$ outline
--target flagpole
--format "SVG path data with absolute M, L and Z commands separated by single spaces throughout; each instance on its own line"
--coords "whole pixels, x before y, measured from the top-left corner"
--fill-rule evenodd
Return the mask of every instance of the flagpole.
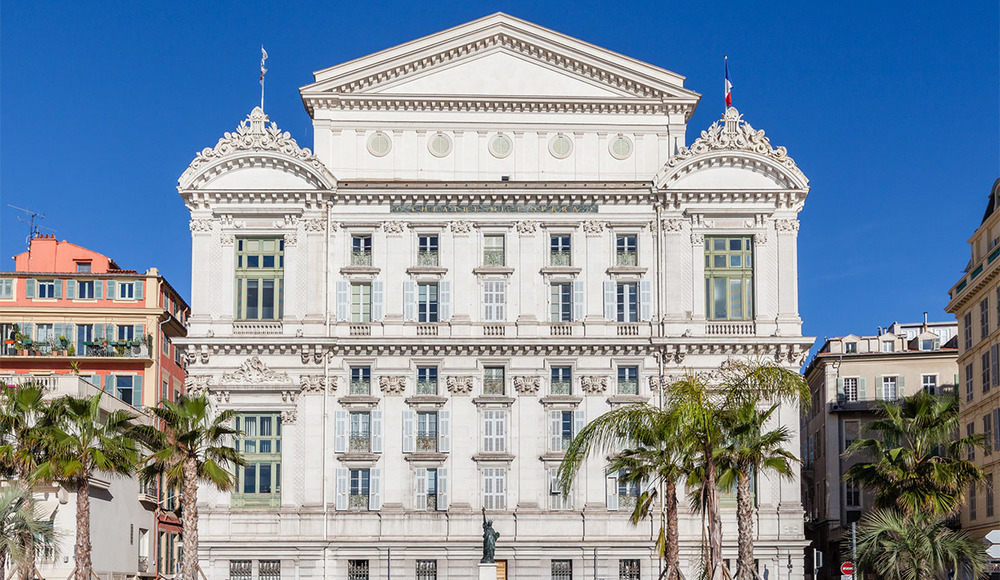
M 268 71 L 265 67 L 265 62 L 268 56 L 262 44 L 261 48 L 262 58 L 261 56 L 260 71 L 261 99 L 260 103 L 260 107 L 263 112 L 264 109 L 264 91 L 265 73 Z

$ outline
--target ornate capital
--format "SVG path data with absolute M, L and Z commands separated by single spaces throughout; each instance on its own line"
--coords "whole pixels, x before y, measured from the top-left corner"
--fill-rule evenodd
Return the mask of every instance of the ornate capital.
M 282 423 L 287 425 L 294 424 L 297 419 L 297 409 L 293 408 L 294 409 L 288 409 L 281 411 L 281 419 Z
M 467 395 L 472 392 L 473 384 L 473 376 L 449 376 L 446 380 L 446 385 L 449 392 L 454 395 Z
M 761 246 L 767 244 L 768 237 L 766 232 L 760 232 L 754 234 L 754 245 Z
M 661 225 L 665 233 L 678 233 L 682 232 L 684 223 L 688 220 L 677 218 L 669 218 L 661 221 Z
M 233 246 L 235 241 L 234 235 L 230 234 L 224 234 L 220 236 L 220 242 L 222 246 Z
M 405 391 L 406 385 L 406 376 L 398 375 L 379 376 L 379 385 L 382 392 L 387 396 L 400 395 Z
M 705 239 L 703 233 L 692 233 L 690 236 L 691 245 L 695 246 L 699 246 L 704 244 Z
M 598 394 L 603 393 L 606 391 L 608 383 L 608 378 L 604 376 L 581 376 L 581 387 L 584 392 L 588 394 Z
M 190 375 L 190 374 L 185 377 L 185 390 L 187 395 L 192 398 L 197 397 L 206 392 L 210 386 L 212 377 L 209 375 Z
M 321 375 L 300 375 L 300 386 L 302 393 L 322 393 L 326 384 L 326 378 Z
M 536 376 L 515 376 L 513 379 L 513 384 L 516 392 L 521 395 L 524 396 L 534 395 L 538 393 L 541 383 L 540 377 Z
M 286 246 L 293 246 L 297 244 L 297 233 L 288 233 L 284 235 L 284 242 Z
M 774 219 L 775 228 L 778 233 L 793 233 L 799 231 L 799 221 L 796 219 Z
M 321 233 L 325 230 L 326 226 L 326 220 L 322 219 L 308 219 L 304 221 L 304 231 L 311 233 Z
M 268 368 L 256 355 L 245 361 L 238 370 L 228 373 L 223 374 L 220 380 L 221 383 L 246 383 L 251 384 L 274 383 L 288 383 L 292 381 L 287 373 L 279 373 Z

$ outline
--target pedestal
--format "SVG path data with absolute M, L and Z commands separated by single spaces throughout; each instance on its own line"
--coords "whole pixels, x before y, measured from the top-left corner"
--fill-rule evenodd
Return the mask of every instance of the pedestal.
M 497 564 L 495 563 L 479 563 L 479 580 L 497 580 Z

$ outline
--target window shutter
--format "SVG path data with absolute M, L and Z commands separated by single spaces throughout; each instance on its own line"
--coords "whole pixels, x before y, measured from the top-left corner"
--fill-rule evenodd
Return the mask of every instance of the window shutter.
M 876 391 L 875 395 L 875 399 L 879 400 L 883 399 L 883 381 L 881 376 L 875 376 L 875 387 Z
M 613 473 L 606 476 L 606 506 L 609 511 L 616 511 L 619 509 L 618 500 L 618 482 L 617 473 Z
M 993 423 L 994 427 L 993 434 L 994 439 L 993 448 L 994 449 L 1000 450 L 1000 409 L 993 409 Z
M 640 306 L 639 317 L 641 321 L 647 322 L 651 320 L 652 312 L 651 314 L 652 303 L 651 281 L 644 280 L 639 282 L 640 300 Z
M 104 280 L 94 280 L 94 299 L 103 299 L 104 295 Z
M 63 296 L 63 279 L 55 279 L 54 282 L 54 297 L 60 300 Z
M 35 298 L 36 280 L 34 279 L 25 279 L 25 298 L 31 299 Z
M 837 378 L 837 392 L 838 398 L 844 396 L 845 396 L 844 379 L 842 378 Z
M 115 331 L 115 325 L 111 324 L 107 324 L 105 327 L 105 337 L 110 341 L 116 340 Z
M 53 339 L 61 348 L 61 344 L 59 342 L 60 337 L 64 335 L 64 325 L 61 323 L 54 323 L 53 326 Z
M 336 281 L 336 312 L 338 321 L 348 321 L 350 316 L 350 286 L 347 280 Z
M 616 314 L 616 283 L 613 281 L 604 281 L 604 319 L 610 321 L 614 321 L 617 319 Z
M 99 342 L 104 337 L 103 333 L 104 333 L 104 324 L 94 324 L 94 328 L 91 339 L 92 339 L 92 342 Z
M 481 301 L 481 307 L 480 320 L 485 322 L 493 320 L 488 315 L 487 310 L 488 298 L 493 282 L 487 281 L 482 284 Z
M 586 423 L 585 418 L 585 411 L 582 409 L 577 409 L 573 411 L 573 435 L 574 437 L 580 433 L 584 427 Z
M 440 511 L 448 510 L 449 506 L 448 483 L 448 468 L 437 468 L 437 495 L 438 493 L 437 509 Z
M 381 509 L 381 468 L 372 468 L 370 471 L 369 504 L 369 510 L 376 511 Z
M 403 307 L 404 321 L 416 321 L 416 285 L 414 281 L 409 280 L 404 282 L 403 295 Z
M 113 395 L 117 394 L 115 392 L 116 378 L 114 374 L 105 375 L 104 391 Z
M 337 410 L 335 413 L 335 453 L 347 453 L 347 430 L 348 412 L 345 410 Z
M 481 442 L 481 448 L 484 452 L 488 452 L 492 451 L 491 446 L 489 428 L 490 428 L 490 424 L 485 412 L 481 412 L 480 417 L 481 424 L 480 427 L 480 431 L 482 439 Z
M 403 453 L 413 453 L 415 450 L 415 437 L 414 432 L 415 414 L 413 410 L 403 410 L 403 440 L 402 449 Z
M 144 300 L 144 294 L 145 278 L 138 280 L 134 283 L 134 298 L 137 300 Z
M 143 381 L 144 377 L 142 374 L 137 374 L 133 380 L 133 393 L 132 402 L 133 406 L 138 407 L 142 406 Z
M 347 468 L 337 468 L 336 473 L 336 510 L 341 511 L 348 509 L 349 473 Z
M 902 375 L 898 375 L 897 386 L 896 398 L 898 399 L 902 398 L 905 392 L 905 377 Z
M 572 308 L 573 320 L 577 322 L 582 322 L 585 317 L 585 290 L 584 281 L 580 280 L 575 280 L 572 285 Z
M 380 280 L 374 280 L 371 282 L 372 294 L 372 320 L 375 322 L 382 322 L 384 319 L 384 282 Z
M 134 327 L 134 340 L 143 340 L 145 333 L 145 324 L 136 324 Z
M 76 299 L 76 294 L 77 282 L 74 280 L 67 280 L 66 285 L 66 299 Z
M 438 412 L 438 451 L 442 453 L 446 453 L 450 452 L 450 411 L 443 410 Z
M 551 451 L 557 453 L 562 451 L 561 444 L 561 427 L 562 411 L 550 411 L 550 436 L 551 440 L 550 445 Z
M 107 280 L 107 298 L 111 300 L 117 299 L 118 297 L 116 293 L 116 284 L 115 280 Z
M 76 329 L 74 323 L 66 323 L 64 326 L 64 330 L 63 332 L 67 339 L 70 345 L 76 343 Z M 77 355 L 83 355 L 80 351 L 80 347 L 77 347 Z
M 23 323 L 21 326 L 21 333 L 25 336 L 27 340 L 32 341 L 34 340 L 33 329 L 33 324 L 29 322 L 30 323 Z
M 445 322 L 450 321 L 452 315 L 451 292 L 451 281 L 443 280 L 439 282 L 439 300 L 440 302 L 439 307 L 440 319 Z
M 373 453 L 381 453 L 383 450 L 382 440 L 383 434 L 382 410 L 371 410 L 371 449 Z
M 862 401 L 867 399 L 866 378 L 864 377 L 860 377 L 858 383 L 859 381 L 859 388 L 858 399 Z
M 494 283 L 497 294 L 496 297 L 496 302 L 494 305 L 494 320 L 498 322 L 506 322 L 506 281 L 499 281 Z
M 415 471 L 416 486 L 415 499 L 415 509 L 419 510 L 423 510 L 427 508 L 427 468 L 417 468 Z

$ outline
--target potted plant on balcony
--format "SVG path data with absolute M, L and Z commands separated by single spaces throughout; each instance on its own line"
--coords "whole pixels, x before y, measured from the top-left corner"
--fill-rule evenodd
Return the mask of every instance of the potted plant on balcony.
M 71 357 L 76 355 L 75 346 L 76 345 L 70 344 L 67 350 L 67 355 Z
M 25 335 L 20 332 L 16 330 L 14 336 L 14 340 L 15 348 L 19 356 L 23 356 L 27 354 L 27 347 L 30 342 Z
M 63 356 L 66 356 L 69 344 L 69 342 L 65 335 L 61 335 L 58 340 L 59 340 L 60 349 Z

